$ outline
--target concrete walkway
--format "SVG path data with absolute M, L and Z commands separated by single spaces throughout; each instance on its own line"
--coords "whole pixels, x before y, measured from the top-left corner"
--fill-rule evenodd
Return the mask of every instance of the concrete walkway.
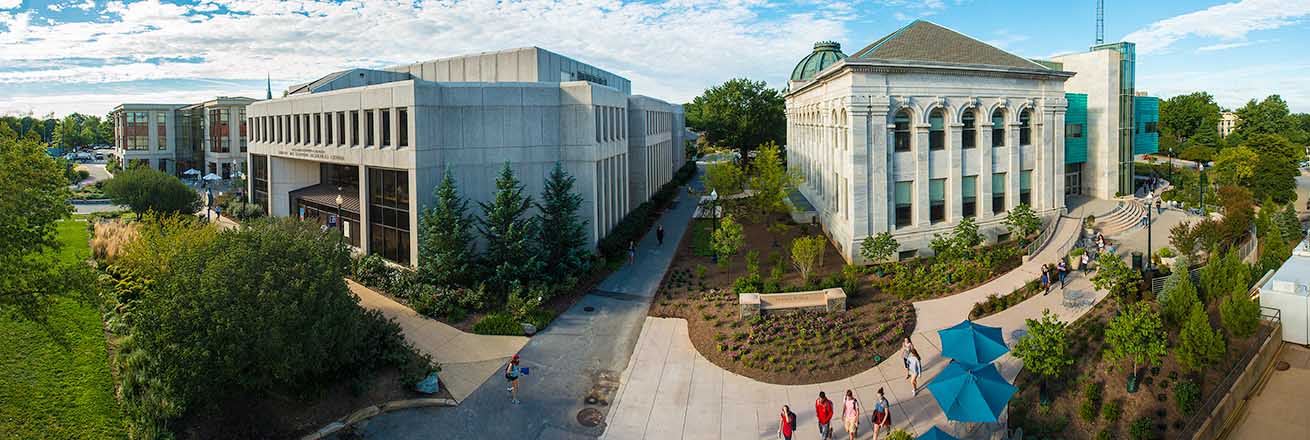
M 497 371 L 455 408 L 424 408 L 387 413 L 369 421 L 358 431 L 367 439 L 509 439 L 530 440 L 592 438 L 600 436 L 605 426 L 585 426 L 578 421 L 580 411 L 595 411 L 605 418 L 612 417 L 612 405 L 620 374 L 626 367 L 636 345 L 652 298 L 671 261 L 696 205 L 682 189 L 677 203 L 661 218 L 666 234 L 663 246 L 657 246 L 654 228 L 638 243 L 636 262 L 615 272 L 537 335 L 519 352 L 530 374 L 521 379 L 520 404 L 511 404 L 504 380 Z M 597 403 L 587 403 L 589 397 L 596 399 Z
M 840 398 L 848 388 L 866 405 L 859 438 L 872 438 L 868 417 L 878 389 L 883 387 L 893 407 L 893 427 L 919 434 L 936 425 L 963 438 L 981 438 L 984 433 L 970 433 L 948 422 L 925 386 L 949 362 L 940 355 L 940 341 L 935 331 L 964 320 L 974 303 L 993 293 L 1004 294 L 1036 276 L 1037 268 L 1062 256 L 1077 238 L 1079 226 L 1077 218 L 1061 220 L 1051 242 L 1042 252 L 1019 268 L 983 286 L 951 297 L 915 303 L 918 325 L 912 338 L 925 363 L 918 396 L 914 395 L 898 355 L 875 367 L 846 379 L 814 385 L 779 385 L 763 383 L 722 369 L 702 357 L 690 343 L 685 319 L 647 318 L 635 352 L 622 378 L 618 399 L 603 438 L 618 440 L 645 439 L 776 439 L 778 412 L 785 403 L 798 415 L 798 439 L 817 435 L 813 401 L 822 390 L 840 406 Z M 1076 273 L 1066 289 L 1053 289 L 1049 295 L 1040 295 L 978 322 L 1002 328 L 1008 344 L 1013 344 L 1023 333 L 1026 318 L 1039 317 L 1043 310 L 1050 310 L 1066 322 L 1076 319 L 1105 297 L 1106 292 L 1097 292 L 1083 275 Z M 1021 361 L 1008 354 L 995 361 L 1003 376 L 1012 381 L 1021 369 Z M 833 422 L 834 438 L 847 438 L 838 420 Z M 1074 299 L 1065 301 L 1066 292 Z
M 439 376 L 444 387 L 448 389 L 457 402 L 463 401 L 489 377 L 497 373 L 509 357 L 516 353 L 528 342 L 528 338 L 519 336 L 491 336 L 466 333 L 439 321 L 427 318 L 383 295 L 353 281 L 346 279 L 349 289 L 359 298 L 361 307 L 378 310 L 387 317 L 395 320 L 400 326 L 407 340 L 422 352 L 429 355 L 443 366 Z
M 1272 372 L 1265 384 L 1251 397 L 1242 413 L 1241 418 L 1230 432 L 1229 438 L 1237 440 L 1291 439 L 1306 438 L 1310 428 L 1310 419 L 1290 415 L 1306 413 L 1310 408 L 1304 397 L 1306 390 L 1310 390 L 1310 349 L 1289 343 L 1285 343 L 1277 360 L 1289 362 L 1290 370 Z

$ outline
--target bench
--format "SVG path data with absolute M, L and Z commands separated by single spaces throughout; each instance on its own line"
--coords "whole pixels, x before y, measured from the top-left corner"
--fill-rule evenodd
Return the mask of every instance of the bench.
M 749 293 L 739 295 L 739 303 L 740 319 L 747 319 L 769 313 L 788 313 L 804 311 L 833 312 L 846 310 L 846 295 L 842 288 L 831 288 L 826 290 L 814 291 L 768 294 Z

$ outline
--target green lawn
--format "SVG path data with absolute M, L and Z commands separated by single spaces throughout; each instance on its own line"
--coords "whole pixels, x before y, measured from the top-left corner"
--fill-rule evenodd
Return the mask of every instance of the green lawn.
M 113 394 L 113 383 L 108 369 L 106 347 L 98 312 L 93 305 L 60 298 L 54 305 L 46 325 L 0 319 L 0 398 L 0 438 L 125 438 L 124 420 Z M 64 245 L 57 255 L 63 260 L 84 259 L 89 256 L 86 222 L 66 221 L 59 224 L 59 239 Z

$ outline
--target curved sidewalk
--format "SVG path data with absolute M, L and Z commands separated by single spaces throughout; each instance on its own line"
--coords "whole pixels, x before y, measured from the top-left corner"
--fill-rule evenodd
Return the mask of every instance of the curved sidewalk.
M 815 385 L 779 385 L 763 383 L 722 369 L 705 359 L 690 343 L 685 319 L 647 318 L 635 350 L 622 378 L 603 438 L 616 440 L 651 439 L 775 439 L 780 408 L 785 404 L 798 415 L 798 439 L 817 435 L 813 403 L 819 391 L 824 391 L 840 410 L 840 396 L 849 388 L 866 406 L 858 438 L 872 438 L 868 416 L 878 388 L 883 388 L 893 407 L 893 427 L 921 434 L 934 425 L 951 430 L 950 425 L 924 386 L 948 363 L 940 354 L 940 342 L 936 331 L 964 319 L 974 303 L 993 293 L 1008 293 L 1037 274 L 1037 268 L 1062 256 L 1078 236 L 1078 219 L 1062 219 L 1050 244 L 1034 258 L 1017 269 L 982 286 L 960 294 L 915 304 L 920 324 L 912 338 L 925 361 L 919 394 L 914 397 L 898 355 L 850 378 Z M 1066 290 L 1081 298 L 1067 304 L 1058 288 L 978 322 L 1002 328 L 1008 343 L 1013 344 L 1025 327 L 1025 319 L 1039 316 L 1048 308 L 1066 322 L 1078 318 L 1107 294 L 1096 291 L 1085 277 L 1076 273 Z M 995 361 L 1003 375 L 1012 381 L 1021 368 L 1021 361 L 1008 354 Z M 847 438 L 839 420 L 833 421 L 834 438 Z

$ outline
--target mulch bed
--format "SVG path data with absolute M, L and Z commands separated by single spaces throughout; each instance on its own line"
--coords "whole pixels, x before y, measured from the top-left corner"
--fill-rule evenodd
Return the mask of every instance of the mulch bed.
M 900 347 L 901 338 L 912 333 L 915 325 L 914 309 L 910 303 L 882 293 L 873 285 L 874 275 L 859 274 L 859 290 L 847 293 L 847 311 L 835 313 L 812 312 L 770 315 L 748 322 L 739 319 L 737 295 L 731 290 L 735 280 L 747 273 L 745 257 L 731 257 L 726 271 L 714 264 L 711 257 L 696 254 L 697 241 L 709 235 L 696 229 L 714 227 L 710 220 L 695 220 L 684 237 L 650 312 L 651 316 L 687 319 L 690 339 L 697 350 L 707 359 L 722 368 L 763 382 L 777 384 L 810 384 L 842 379 L 875 367 L 881 359 L 893 356 Z M 771 222 L 751 222 L 743 217 L 742 222 L 746 243 L 742 256 L 751 250 L 759 251 L 759 269 L 763 278 L 768 278 L 778 259 L 782 258 L 784 273 L 781 285 L 784 290 L 798 290 L 805 284 L 790 262 L 789 244 L 796 236 L 817 234 L 819 230 L 808 225 L 791 225 L 784 231 L 768 229 Z M 830 243 L 824 251 L 823 262 L 811 276 L 811 282 L 841 273 L 845 263 Z
M 1046 409 L 1039 405 L 1040 378 L 1026 369 L 1021 372 L 1014 383 L 1021 389 L 1009 406 L 1009 428 L 1023 427 L 1025 435 L 1040 438 L 1095 439 L 1100 431 L 1107 430 L 1112 438 L 1130 438 L 1130 426 L 1139 418 L 1150 417 L 1155 438 L 1190 438 L 1188 422 L 1195 416 L 1209 411 L 1204 404 L 1213 394 L 1227 391 L 1223 380 L 1232 368 L 1238 368 L 1249 360 L 1248 353 L 1267 331 L 1265 323 L 1255 336 L 1240 339 L 1227 335 L 1228 353 L 1224 360 L 1199 374 L 1187 374 L 1173 356 L 1178 337 L 1177 329 L 1166 326 L 1169 336 L 1169 352 L 1159 367 L 1142 366 L 1137 393 L 1127 393 L 1128 362 L 1110 363 L 1102 358 L 1103 331 L 1120 307 L 1117 298 L 1107 298 L 1072 325 L 1070 336 L 1076 363 L 1067 370 L 1070 377 L 1053 380 L 1048 383 L 1051 403 Z M 1174 396 L 1175 385 L 1186 378 L 1200 384 L 1200 401 L 1192 414 L 1181 414 Z M 1102 384 L 1102 397 L 1096 405 L 1098 417 L 1089 422 L 1079 417 L 1079 408 L 1084 402 L 1084 387 L 1089 381 Z M 1117 402 L 1122 413 L 1116 422 L 1111 423 L 1100 416 L 1100 407 L 1105 402 Z M 1213 327 L 1220 328 L 1217 305 L 1208 309 Z

